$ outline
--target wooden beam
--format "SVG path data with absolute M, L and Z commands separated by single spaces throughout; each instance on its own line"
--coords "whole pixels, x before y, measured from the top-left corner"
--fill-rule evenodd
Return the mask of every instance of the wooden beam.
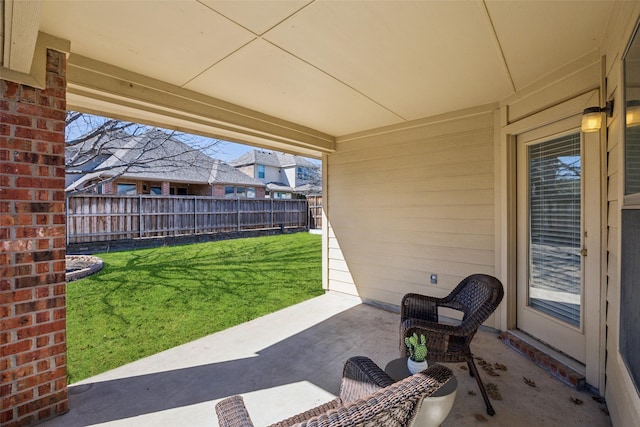
M 195 92 L 82 56 L 73 54 L 69 58 L 67 71 L 68 83 L 67 106 L 71 109 L 149 124 L 182 131 L 253 145 L 267 147 L 315 157 L 335 151 L 335 138 L 328 134 Z
M 11 0 L 4 0 L 4 23 L 5 21 L 3 66 L 11 70 L 21 73 L 29 73 L 31 70 L 33 58 L 35 51 L 40 21 L 40 9 L 42 4 L 42 0 L 25 1 Z

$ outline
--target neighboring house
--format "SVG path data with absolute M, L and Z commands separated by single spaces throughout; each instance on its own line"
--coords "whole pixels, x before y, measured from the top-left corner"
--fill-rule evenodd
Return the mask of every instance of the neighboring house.
M 266 184 L 269 198 L 291 198 L 295 195 L 316 195 L 322 193 L 320 166 L 303 157 L 290 154 L 259 150 L 253 150 L 228 163 L 242 172 Z
M 152 130 L 138 136 L 122 134 L 110 138 L 102 154 L 83 165 L 81 170 L 83 175 L 67 174 L 67 192 L 93 192 L 99 194 L 135 195 L 139 194 L 172 195 L 192 195 L 234 198 L 265 198 L 265 185 L 220 160 L 214 159 L 159 130 Z M 81 147 L 69 147 L 66 152 L 67 157 L 77 155 Z

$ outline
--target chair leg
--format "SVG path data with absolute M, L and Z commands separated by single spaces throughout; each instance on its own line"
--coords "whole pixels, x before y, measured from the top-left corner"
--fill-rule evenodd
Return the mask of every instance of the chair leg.
M 495 411 L 493 408 L 486 391 L 481 379 L 478 371 L 474 361 L 473 360 L 473 355 L 466 359 L 471 372 L 471 376 L 476 378 L 477 383 L 482 395 L 485 402 L 488 415 L 492 416 L 495 415 Z

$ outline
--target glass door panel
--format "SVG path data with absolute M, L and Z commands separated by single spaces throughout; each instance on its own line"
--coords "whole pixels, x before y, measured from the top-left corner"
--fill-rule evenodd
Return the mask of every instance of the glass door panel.
M 581 249 L 582 245 L 581 236 L 581 169 L 580 134 L 576 133 L 527 146 L 528 170 L 529 215 L 528 282 L 528 306 L 571 325 L 579 328 L 581 320 L 581 296 L 582 282 Z

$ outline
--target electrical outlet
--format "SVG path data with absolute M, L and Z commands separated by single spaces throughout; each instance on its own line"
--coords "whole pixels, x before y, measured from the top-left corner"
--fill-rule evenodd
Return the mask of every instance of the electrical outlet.
M 430 277 L 430 283 L 433 284 L 437 284 L 437 274 L 431 274 Z

